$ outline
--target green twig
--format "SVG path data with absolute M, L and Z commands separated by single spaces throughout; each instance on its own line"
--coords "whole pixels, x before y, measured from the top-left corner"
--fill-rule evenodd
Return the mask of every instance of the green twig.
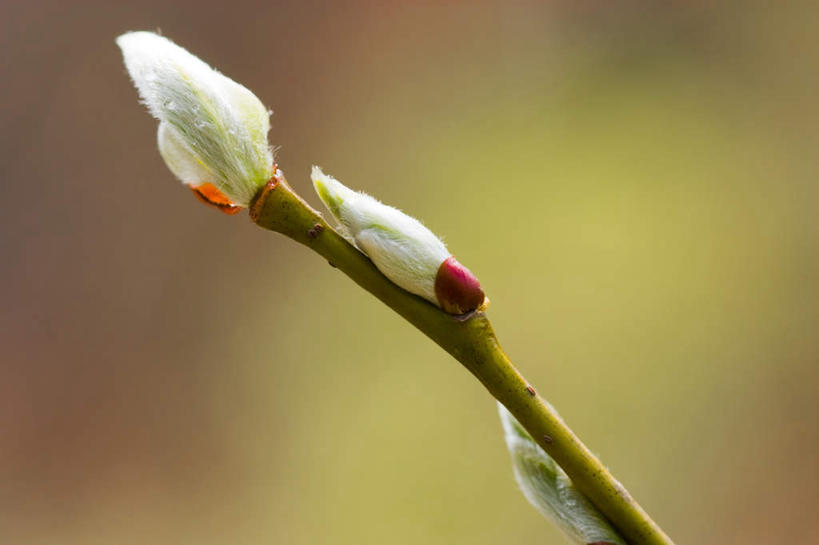
M 668 537 L 603 465 L 575 435 L 550 405 L 538 395 L 515 368 L 500 346 L 487 317 L 482 311 L 462 316 L 452 316 L 420 298 L 405 291 L 383 276 L 369 259 L 327 224 L 324 219 L 292 190 L 279 170 L 272 180 L 257 194 L 250 208 L 251 219 L 259 226 L 282 234 L 312 249 L 407 320 L 463 364 L 515 417 L 539 444 L 563 469 L 577 488 L 597 506 L 632 545 L 674 545 Z

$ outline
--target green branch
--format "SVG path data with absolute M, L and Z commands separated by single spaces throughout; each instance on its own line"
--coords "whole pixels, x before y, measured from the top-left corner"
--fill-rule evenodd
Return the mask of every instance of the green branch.
M 281 233 L 313 250 L 407 320 L 454 357 L 475 376 L 498 401 L 502 403 L 547 453 L 559 464 L 575 485 L 604 514 L 632 545 L 674 545 L 669 538 L 563 421 L 554 409 L 532 388 L 515 368 L 500 346 L 487 317 L 483 312 L 475 312 L 462 316 L 453 316 L 395 285 L 376 268 L 371 261 L 326 223 L 324 219 L 292 190 L 279 170 L 274 177 L 256 196 L 251 205 L 250 214 L 253 221 L 261 227 Z

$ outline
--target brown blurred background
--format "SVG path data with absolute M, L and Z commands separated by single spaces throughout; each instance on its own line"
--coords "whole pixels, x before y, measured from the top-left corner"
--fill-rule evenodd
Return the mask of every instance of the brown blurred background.
M 678 543 L 809 543 L 819 532 L 819 337 L 819 226 L 817 181 L 819 10 L 814 3 L 604 2 L 133 2 L 5 2 L 0 5 L 0 170 L 3 182 L 0 332 L 0 544 L 112 545 L 560 543 L 563 538 L 516 491 L 492 399 L 451 358 L 316 256 L 238 216 L 226 217 L 201 205 L 168 173 L 155 148 L 156 123 L 138 102 L 113 39 L 124 30 L 157 29 L 245 85 L 275 111 L 270 138 L 291 184 L 317 206 L 307 178 L 311 163 L 423 219 L 480 278 L 493 302 L 490 313 L 505 347 L 521 369 Z

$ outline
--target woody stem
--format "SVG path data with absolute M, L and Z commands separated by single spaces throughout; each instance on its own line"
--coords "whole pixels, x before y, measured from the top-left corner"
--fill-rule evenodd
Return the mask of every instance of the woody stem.
M 516 369 L 501 348 L 486 315 L 482 311 L 460 316 L 450 315 L 424 300 L 404 290 L 386 278 L 371 261 L 328 225 L 323 218 L 294 192 L 286 182 L 280 170 L 257 195 L 250 207 L 251 219 L 260 227 L 281 233 L 313 250 L 391 308 L 453 356 L 482 383 L 491 394 L 507 408 L 538 443 L 563 469 L 579 490 L 585 494 L 625 537 L 630 545 L 674 545 L 670 539 L 563 421 L 551 405 L 541 398 Z

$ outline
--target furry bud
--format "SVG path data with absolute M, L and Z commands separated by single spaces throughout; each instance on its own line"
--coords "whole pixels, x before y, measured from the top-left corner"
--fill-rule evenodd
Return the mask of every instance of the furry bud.
M 345 233 L 363 253 L 367 255 L 384 275 L 400 287 L 429 301 L 452 314 L 461 314 L 478 309 L 484 303 L 485 297 L 478 281 L 470 271 L 458 263 L 440 239 L 420 222 L 395 208 L 384 204 L 366 194 L 352 190 L 324 173 L 317 167 L 313 167 L 311 178 L 318 195 L 338 222 Z
M 511 454 L 515 477 L 524 496 L 535 508 L 561 528 L 575 545 L 593 545 L 597 544 L 622 545 L 626 543 L 613 528 L 606 518 L 574 485 L 559 465 L 534 441 L 532 437 L 503 405 L 498 402 L 498 408 L 508 449 Z
M 126 67 L 141 97 L 153 116 L 160 120 L 158 139 L 160 151 L 171 171 L 185 183 L 195 188 L 207 184 L 215 186 L 212 192 L 223 193 L 233 202 L 246 207 L 257 192 L 273 175 L 273 155 L 267 141 L 270 114 L 256 96 L 243 86 L 226 77 L 166 38 L 150 32 L 129 32 L 116 39 L 122 51 Z

